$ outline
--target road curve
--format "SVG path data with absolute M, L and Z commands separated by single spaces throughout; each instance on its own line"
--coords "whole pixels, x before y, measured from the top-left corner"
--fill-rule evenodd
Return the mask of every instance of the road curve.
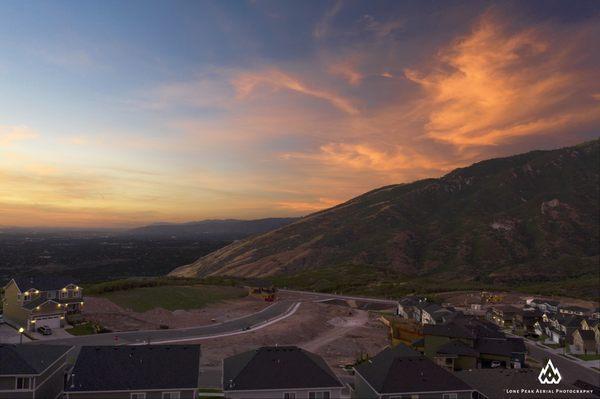
M 238 334 L 248 327 L 256 328 L 282 319 L 297 309 L 298 304 L 292 301 L 282 300 L 273 304 L 259 312 L 232 320 L 221 323 L 195 327 L 168 330 L 153 330 L 107 333 L 67 338 L 32 341 L 31 344 L 72 345 L 80 346 L 85 345 L 136 345 L 149 343 L 173 343 Z

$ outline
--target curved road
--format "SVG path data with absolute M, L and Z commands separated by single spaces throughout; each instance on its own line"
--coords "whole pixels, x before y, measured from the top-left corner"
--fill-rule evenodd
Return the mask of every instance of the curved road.
M 85 345 L 135 345 L 146 344 L 149 339 L 151 343 L 167 343 L 182 342 L 219 336 L 233 335 L 245 332 L 244 328 L 251 327 L 250 331 L 284 318 L 294 313 L 300 304 L 292 301 L 282 300 L 273 304 L 259 312 L 221 323 L 180 329 L 136 331 L 108 333 L 67 338 L 32 341 L 31 344 L 74 345 L 78 346 Z

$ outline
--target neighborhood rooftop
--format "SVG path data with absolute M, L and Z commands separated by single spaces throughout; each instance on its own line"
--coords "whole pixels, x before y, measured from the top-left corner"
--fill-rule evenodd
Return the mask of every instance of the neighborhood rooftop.
M 239 354 L 225 359 L 223 369 L 223 390 L 249 390 L 276 389 L 341 387 L 342 384 L 322 358 L 295 346 L 280 346 L 278 347 L 264 347 Z
M 436 365 L 432 361 L 407 347 L 401 344 L 393 348 L 387 348 L 371 360 L 362 363 L 355 368 L 357 373 L 361 376 L 380 394 L 431 392 L 443 392 L 472 391 L 471 387 L 448 371 Z
M 0 375 L 16 375 L 21 374 L 28 375 L 41 373 L 63 356 L 67 352 L 72 348 L 68 346 L 48 345 L 36 346 L 0 344 Z
M 25 277 L 18 277 L 13 279 L 22 293 L 31 289 L 36 289 L 41 291 L 56 290 L 61 289 L 75 282 L 72 278 L 57 276 L 51 276 L 37 275 L 39 276 Z
M 145 389 L 193 389 L 198 386 L 200 357 L 200 345 L 148 345 L 146 346 L 86 346 L 82 347 L 73 370 L 71 379 L 67 385 L 66 391 L 107 391 Z

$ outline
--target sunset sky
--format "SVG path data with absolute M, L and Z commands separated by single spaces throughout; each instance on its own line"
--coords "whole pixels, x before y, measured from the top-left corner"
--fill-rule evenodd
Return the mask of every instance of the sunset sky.
M 0 1 L 0 226 L 126 227 L 162 221 L 178 222 L 214 218 L 252 218 L 306 214 L 336 204 L 383 185 L 433 177 L 486 158 L 570 145 L 598 137 L 600 125 L 600 1 L 520 1 L 499 3 L 462 1 L 43 1 Z

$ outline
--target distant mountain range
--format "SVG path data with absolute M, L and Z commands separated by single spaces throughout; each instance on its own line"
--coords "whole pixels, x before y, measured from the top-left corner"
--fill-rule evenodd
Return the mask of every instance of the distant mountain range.
M 428 179 L 376 189 L 335 207 L 306 216 L 276 230 L 235 242 L 171 273 L 180 276 L 228 276 L 269 279 L 302 288 L 389 293 L 414 290 L 419 286 L 432 291 L 473 287 L 527 287 L 532 291 L 578 295 L 597 295 L 599 282 L 599 191 L 600 141 L 596 140 L 572 147 L 549 151 L 536 151 L 508 157 L 483 161 L 468 167 L 455 170 L 438 179 Z
M 137 236 L 154 237 L 164 237 L 175 236 L 179 238 L 189 237 L 200 238 L 224 238 L 237 239 L 246 237 L 251 235 L 264 233 L 281 227 L 291 223 L 297 220 L 297 218 L 264 218 L 266 219 L 246 220 L 227 219 L 221 220 L 207 220 L 183 223 L 178 224 L 174 223 L 159 223 L 132 229 L 124 233 Z

